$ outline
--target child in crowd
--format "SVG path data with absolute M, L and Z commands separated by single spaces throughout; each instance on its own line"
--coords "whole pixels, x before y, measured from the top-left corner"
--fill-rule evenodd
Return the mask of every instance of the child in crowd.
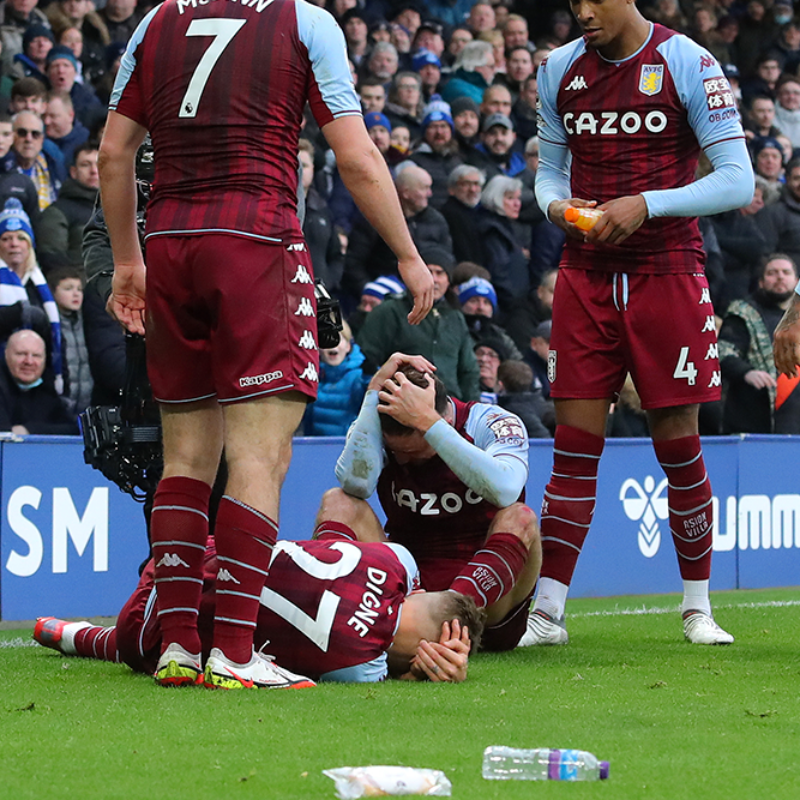
M 359 412 L 370 376 L 363 373 L 362 368 L 364 356 L 357 344 L 352 341 L 353 336 L 348 324 L 344 322 L 337 347 L 320 350 L 320 372 L 317 401 L 308 405 L 304 419 L 304 435 L 315 436 L 344 436 Z
M 530 366 L 521 361 L 513 360 L 505 360 L 499 366 L 497 372 L 499 395 L 497 401 L 498 405 L 518 415 L 525 425 L 530 438 L 549 438 L 551 434 L 543 423 L 541 418 L 544 408 L 544 402 L 540 389 L 534 387 L 533 383 L 534 379 L 533 372 Z
M 48 276 L 48 282 L 59 312 L 61 327 L 63 359 L 66 366 L 66 383 L 63 397 L 67 402 L 70 411 L 76 415 L 82 413 L 91 402 L 93 384 L 84 332 L 81 308 L 83 301 L 83 269 L 65 266 L 52 270 Z

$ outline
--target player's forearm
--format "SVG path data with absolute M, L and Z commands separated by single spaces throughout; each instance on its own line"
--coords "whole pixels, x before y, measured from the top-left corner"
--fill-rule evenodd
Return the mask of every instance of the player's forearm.
M 102 205 L 111 243 L 115 264 L 142 264 L 143 259 L 136 222 L 136 197 L 135 176 L 132 161 L 126 163 L 123 159 L 108 156 L 102 160 L 100 176 Z
M 443 419 L 434 424 L 425 434 L 425 438 L 451 470 L 474 492 L 498 507 L 505 507 L 517 501 L 527 479 L 527 469 L 523 462 L 513 457 L 505 456 L 495 456 L 479 448 L 465 439 L 450 425 Z
M 754 190 L 754 178 L 746 146 L 742 138 L 709 146 L 706 152 L 714 168 L 712 173 L 686 186 L 674 189 L 642 192 L 647 205 L 649 217 L 694 217 L 720 213 L 745 206 L 752 201 Z
M 374 493 L 383 464 L 383 449 L 379 415 L 377 410 L 378 400 L 378 391 L 368 390 L 365 395 L 360 412 L 348 434 L 345 446 L 336 464 L 335 473 L 337 479 L 345 492 L 359 498 L 366 499 Z
M 399 260 L 412 259 L 416 254 L 416 249 L 405 221 L 395 187 L 388 169 L 378 149 L 374 145 L 368 149 L 354 149 L 343 154 L 337 153 L 337 166 L 344 183 L 351 194 L 359 209 L 391 249 Z

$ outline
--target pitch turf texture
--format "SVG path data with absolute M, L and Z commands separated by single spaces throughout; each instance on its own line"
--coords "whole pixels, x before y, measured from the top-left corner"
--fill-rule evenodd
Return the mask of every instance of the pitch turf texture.
M 780 800 L 800 797 L 800 589 L 717 593 L 714 597 L 717 620 L 738 638 L 732 647 L 695 647 L 683 641 L 676 596 L 570 601 L 567 611 L 571 642 L 567 647 L 529 648 L 502 655 L 479 655 L 472 660 L 468 682 L 456 686 L 392 682 L 381 685 L 327 685 L 311 690 L 220 692 L 197 688 L 163 689 L 123 666 L 63 657 L 51 650 L 26 646 L 31 629 L 0 631 L 0 752 L 2 756 L 0 797 L 18 800 L 25 798 L 171 798 L 227 800 L 231 798 L 334 798 L 334 784 L 321 770 L 346 765 L 393 764 L 443 769 L 453 783 L 453 798 L 651 798 L 705 800 Z M 487 782 L 480 777 L 481 753 L 489 745 L 579 747 L 610 761 L 610 780 L 601 783 Z

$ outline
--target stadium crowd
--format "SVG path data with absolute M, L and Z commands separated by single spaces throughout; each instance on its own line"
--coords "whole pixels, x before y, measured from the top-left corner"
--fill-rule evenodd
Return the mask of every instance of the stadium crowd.
M 436 309 L 419 327 L 405 320 L 409 305 L 392 252 L 358 210 L 338 172 L 335 158 L 310 113 L 306 114 L 299 152 L 304 196 L 300 210 L 316 276 L 341 303 L 348 325 L 336 347 L 321 353 L 320 394 L 297 433 L 341 436 L 356 416 L 370 377 L 394 350 L 419 354 L 435 363 L 449 393 L 459 399 L 499 403 L 521 415 L 531 437 L 551 437 L 555 426 L 546 369 L 552 299 L 565 234 L 542 215 L 532 191 L 538 163 L 536 70 L 550 50 L 578 36 L 574 21 L 559 2 L 444 0 L 334 0 L 326 6 L 342 27 L 368 133 L 390 166 L 408 227 L 435 280 Z M 38 0 L 1 0 L 0 7 L 0 338 L 5 343 L 18 328 L 33 328 L 47 343 L 47 366 L 41 380 L 50 397 L 59 397 L 65 412 L 61 430 L 77 433 L 76 416 L 91 403 L 112 402 L 122 383 L 121 336 L 102 317 L 102 296 L 85 282 L 113 265 L 103 229 L 92 217 L 98 200 L 97 154 L 111 88 L 127 41 L 152 4 L 123 0 Z M 792 388 L 779 384 L 775 366 L 762 355 L 796 282 L 800 242 L 800 21 L 787 0 L 708 0 L 704 2 L 641 1 L 643 16 L 679 31 L 706 47 L 719 60 L 742 117 L 757 178 L 752 204 L 702 220 L 707 275 L 722 341 L 723 400 L 702 409 L 701 433 L 800 432 Z M 637 392 L 630 384 L 621 394 L 609 422 L 609 435 L 647 435 Z M 7 427 L 19 432 L 50 429 L 17 417 L 18 409 L 3 407 Z M 774 287 L 763 276 L 765 262 L 779 257 L 791 268 Z M 7 355 L 2 370 L 4 383 L 16 386 Z

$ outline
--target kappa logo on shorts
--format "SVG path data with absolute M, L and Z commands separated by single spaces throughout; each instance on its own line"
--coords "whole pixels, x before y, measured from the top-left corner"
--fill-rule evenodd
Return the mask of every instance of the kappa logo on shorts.
M 721 387 L 721 370 L 717 370 L 712 373 L 712 375 L 707 388 Z
M 298 342 L 298 345 L 303 348 L 309 350 L 316 350 L 317 348 L 313 335 L 310 330 L 305 330 Z
M 707 288 L 703 288 L 701 292 L 701 296 L 698 304 L 711 304 L 712 302 L 710 295 L 710 290 Z
M 719 355 L 718 347 L 718 343 L 710 343 L 706 354 L 704 360 L 718 359 Z
M 315 315 L 314 309 L 311 302 L 308 298 L 301 298 L 299 305 L 295 313 L 295 316 L 301 316 L 314 317 Z
M 296 244 L 291 244 L 287 246 L 287 252 L 306 252 L 306 245 L 303 243 L 294 243 Z
M 548 350 L 547 369 L 547 375 L 551 385 L 556 379 L 557 351 L 553 350 Z
M 319 379 L 317 371 L 314 365 L 310 362 L 308 362 L 306 367 L 302 374 L 300 375 L 300 379 L 305 379 L 314 382 L 318 382 Z
M 248 376 L 240 378 L 239 383 L 241 388 L 266 384 L 283 377 L 283 372 L 279 370 L 254 376 Z
M 291 281 L 292 284 L 298 283 L 305 284 L 309 284 L 313 283 L 313 279 L 310 276 L 305 266 L 301 264 L 298 264 L 296 273 L 294 277 Z

